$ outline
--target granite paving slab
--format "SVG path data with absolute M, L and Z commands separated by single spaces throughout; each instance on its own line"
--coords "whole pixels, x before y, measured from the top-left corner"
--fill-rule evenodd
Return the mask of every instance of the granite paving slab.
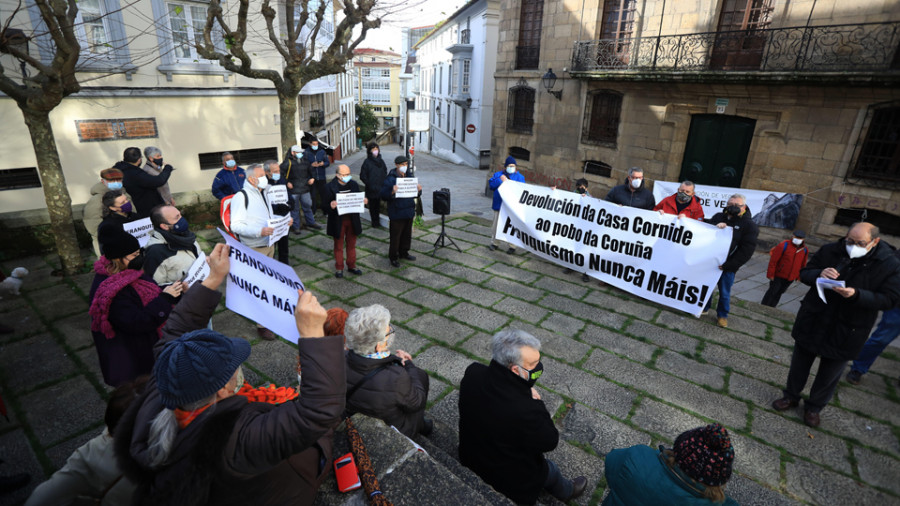
M 532 286 L 546 291 L 550 293 L 559 294 L 575 299 L 580 299 L 589 291 L 588 287 L 583 284 L 574 284 L 551 277 L 543 277 L 532 284 Z
M 810 463 L 798 460 L 786 464 L 787 491 L 806 501 L 825 506 L 890 504 L 896 503 L 896 499 L 889 496 L 868 486 L 862 486 L 854 480 L 834 472 L 830 472 Z
M 562 312 L 584 320 L 593 321 L 606 312 L 598 309 L 594 306 L 552 293 L 542 298 L 539 303 L 542 306 L 552 310 Z
M 787 366 L 789 366 L 792 352 L 792 347 L 788 347 L 778 344 L 753 337 L 733 332 L 717 334 L 716 343 L 752 355 Z
M 853 446 L 853 454 L 857 462 L 857 468 L 860 478 L 867 483 L 890 490 L 899 495 L 900 495 L 900 462 L 895 458 L 864 448 L 857 446 Z M 897 452 L 892 452 L 895 457 Z
M 455 299 L 444 294 L 436 292 L 430 289 L 422 287 L 418 287 L 405 293 L 403 296 L 404 300 L 410 303 L 419 305 L 430 311 L 441 311 L 455 303 Z
M 0 342 L 18 340 L 26 336 L 33 335 L 39 332 L 46 332 L 46 328 L 41 320 L 39 315 L 24 301 L 18 300 L 16 302 L 17 309 L 3 314 L 1 322 L 5 325 L 13 328 L 13 332 L 6 334 L 0 334 Z
M 91 329 L 91 317 L 86 313 L 81 313 L 55 322 L 54 326 L 63 338 L 67 345 L 74 350 L 78 350 L 94 345 Z
M 490 333 L 498 331 L 509 321 L 508 317 L 502 314 L 464 302 L 462 302 L 444 312 L 444 315 L 452 317 L 458 320 Z
M 539 300 L 545 294 L 541 289 L 534 288 L 500 277 L 494 277 L 481 285 L 484 287 L 506 295 L 532 302 Z
M 483 332 L 479 332 L 468 338 L 462 345 L 463 349 L 486 362 L 490 361 L 492 357 L 492 335 Z M 509 326 L 512 328 L 516 328 L 514 323 Z
M 661 437 L 668 443 L 666 447 L 670 447 L 676 437 L 683 432 L 698 427 L 705 426 L 707 423 L 700 419 L 673 407 L 648 398 L 642 398 L 639 405 L 630 419 L 633 424 L 648 432 L 656 434 Z
M 315 284 L 316 289 L 327 293 L 335 297 L 346 299 L 352 298 L 361 294 L 369 290 L 369 286 L 372 286 L 372 277 L 367 281 L 368 285 L 359 284 L 350 280 L 349 278 L 339 279 L 331 277 L 320 281 Z M 379 273 L 371 273 L 370 276 L 377 274 L 383 276 L 387 276 Z
M 809 428 L 802 423 L 753 407 L 753 413 L 752 434 L 770 443 L 781 447 L 793 454 L 810 459 L 816 462 L 846 473 L 851 473 L 851 466 L 847 459 L 848 455 L 847 445 L 840 439 L 818 430 Z
M 632 316 L 641 320 L 649 321 L 657 312 L 656 308 L 637 301 L 637 299 L 625 299 L 596 290 L 592 290 L 583 300 L 584 302 L 603 308 L 607 310 Z
M 563 505 L 572 503 L 582 505 L 591 504 L 593 491 L 604 476 L 604 462 L 605 461 L 563 441 L 554 450 L 546 454 L 546 458 L 555 462 L 566 477 L 584 476 L 587 480 L 587 486 L 583 495 L 576 499 L 567 503 L 562 503 L 545 492 L 539 497 L 539 501 L 543 504 Z
M 713 344 L 708 344 L 704 349 L 701 354 L 704 359 L 710 363 L 723 367 L 730 367 L 735 370 L 749 375 L 756 378 L 770 379 L 774 380 L 787 379 L 788 367 L 754 357 L 738 351 L 732 350 Z
M 545 369 L 540 381 L 544 386 L 565 396 L 579 401 L 606 414 L 622 419 L 627 416 L 636 397 L 635 393 L 612 383 L 548 357 L 542 359 Z
M 28 440 L 22 428 L 0 435 L 0 446 L 3 450 L 4 463 L 0 464 L 0 475 L 6 476 L 24 472 L 31 476 L 30 482 L 24 487 L 12 492 L 0 495 L 0 506 L 8 506 L 22 504 L 31 494 L 36 486 L 45 479 L 44 471 L 32 448 L 28 443 Z
M 297 371 L 298 351 L 296 345 L 279 339 L 274 341 L 260 341 L 252 346 L 252 352 L 247 362 L 267 376 L 278 386 L 294 386 L 297 381 Z
M 452 386 L 458 387 L 467 367 L 473 363 L 472 359 L 457 352 L 438 346 L 432 346 L 416 356 L 414 361 L 417 366 L 430 372 L 435 373 L 448 380 Z
M 455 345 L 470 335 L 474 333 L 473 329 L 444 317 L 431 313 L 426 313 L 406 323 L 407 327 L 429 338 L 438 340 L 451 345 Z
M 494 309 L 509 316 L 523 320 L 532 324 L 536 323 L 545 317 L 550 312 L 533 303 L 523 301 L 510 297 L 505 297 L 493 305 Z
M 536 273 L 516 267 L 514 267 L 501 263 L 495 263 L 488 270 L 493 274 L 507 278 L 525 284 L 530 284 L 539 277 Z
M 582 321 L 559 313 L 551 313 L 548 317 L 541 322 L 541 326 L 553 332 L 566 336 L 576 336 L 585 325 Z
M 634 320 L 624 329 L 624 333 L 643 338 L 654 344 L 675 351 L 679 351 L 693 353 L 696 349 L 699 342 L 693 338 L 658 326 L 644 321 Z
M 726 487 L 726 493 L 738 502 L 741 506 L 793 506 L 801 504 L 797 501 L 764 486 L 750 479 L 737 474 L 733 474 Z
M 493 305 L 505 296 L 501 293 L 484 289 L 468 283 L 460 283 L 446 290 L 447 293 L 459 299 L 471 302 L 482 306 L 489 307 Z
M 414 283 L 436 290 L 443 290 L 459 282 L 456 280 L 440 274 L 414 266 L 411 266 L 399 271 L 396 275 Z M 441 270 L 438 266 L 437 270 Z
M 761 443 L 753 439 L 731 431 L 730 435 L 736 457 L 734 463 L 735 470 L 752 478 L 762 482 L 771 487 L 778 488 L 780 483 L 780 472 L 781 454 L 778 449 Z
M 575 404 L 560 423 L 561 437 L 568 441 L 584 445 L 588 445 L 596 451 L 599 455 L 604 456 L 610 451 L 619 448 L 625 448 L 640 444 L 650 444 L 652 436 L 613 419 L 606 415 L 581 404 Z
M 63 349 L 50 334 L 40 334 L 22 340 L 0 346 L 0 351 L 4 356 L 6 364 L 2 373 L 10 390 L 14 392 L 30 391 L 40 384 L 60 379 L 75 372 L 75 365 Z
M 457 263 L 449 262 L 443 262 L 434 269 L 445 275 L 464 280 L 470 283 L 478 284 L 492 277 L 491 273 L 461 265 Z
M 398 296 L 403 293 L 415 288 L 414 284 L 400 279 L 391 275 L 385 274 L 378 272 L 371 272 L 362 276 L 353 278 L 355 282 L 368 287 L 394 296 Z
M 782 397 L 782 387 L 776 387 L 753 378 L 737 373 L 732 373 L 729 378 L 729 393 L 735 396 L 749 401 L 758 406 L 768 406 L 775 400 Z M 775 382 L 779 378 L 770 378 Z M 786 377 L 780 380 L 782 381 L 786 380 Z
M 879 396 L 873 395 L 860 389 L 852 388 L 839 388 L 839 399 L 841 407 L 850 410 L 860 412 L 875 419 L 887 421 L 896 426 L 900 426 L 900 404 L 889 399 Z
M 852 438 L 862 443 L 896 455 L 900 455 L 900 444 L 893 428 L 887 424 L 881 423 L 836 407 L 830 406 L 820 412 L 821 422 L 820 429 L 839 435 L 845 438 Z
M 580 340 L 593 346 L 597 346 L 611 352 L 626 356 L 634 360 L 641 362 L 646 362 L 651 359 L 656 349 L 653 345 L 644 343 L 635 339 L 624 337 L 620 334 L 604 328 L 592 325 L 588 325 L 579 336 Z
M 663 371 L 668 372 L 678 377 L 697 383 L 706 385 L 716 390 L 721 390 L 724 386 L 724 377 L 725 371 L 719 367 L 707 364 L 701 364 L 680 354 L 669 351 L 665 351 L 656 359 L 656 367 Z
M 393 343 L 391 346 L 392 350 L 403 350 L 409 353 L 414 357 L 421 350 L 432 343 L 426 339 L 415 334 L 398 324 L 394 326 L 395 328 L 395 335 Z
M 30 425 L 38 441 L 45 446 L 70 438 L 77 433 L 94 425 L 101 425 L 101 419 L 97 416 L 105 411 L 106 404 L 92 384 L 86 380 L 84 376 L 79 375 L 59 383 L 35 391 L 20 398 L 20 403 L 25 413 L 24 417 Z M 58 415 L 65 412 L 65 416 Z
M 368 306 L 378 304 L 388 309 L 390 313 L 392 322 L 404 322 L 412 318 L 420 313 L 421 309 L 415 306 L 402 301 L 395 297 L 391 297 L 372 291 L 370 291 L 348 302 L 352 308 L 359 308 Z M 403 298 L 408 299 L 405 295 Z

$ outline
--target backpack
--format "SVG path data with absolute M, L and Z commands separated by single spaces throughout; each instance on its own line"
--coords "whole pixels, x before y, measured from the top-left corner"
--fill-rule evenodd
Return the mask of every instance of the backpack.
M 226 232 L 234 238 L 240 240 L 231 230 L 231 202 L 235 194 L 223 198 L 220 203 L 220 218 Z M 245 210 L 249 205 L 246 192 L 242 189 L 238 193 L 244 194 Z

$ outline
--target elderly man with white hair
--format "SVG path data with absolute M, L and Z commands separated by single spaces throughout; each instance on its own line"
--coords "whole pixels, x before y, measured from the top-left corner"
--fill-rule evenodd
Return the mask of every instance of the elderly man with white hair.
M 390 312 L 383 306 L 377 304 L 352 310 L 345 323 L 344 330 L 348 350 L 346 354 L 347 400 L 346 408 L 349 414 L 360 413 L 383 420 L 387 424 L 395 427 L 406 436 L 411 437 L 418 433 L 429 436 L 433 428 L 433 422 L 424 417 L 429 387 L 429 378 L 425 372 L 414 365 L 409 353 L 398 349 L 391 353 L 391 347 L 395 333 L 394 329 L 390 324 Z
M 520 504 L 534 504 L 543 489 L 564 503 L 583 495 L 587 482 L 583 475 L 571 481 L 564 477 L 556 464 L 542 455 L 556 448 L 559 440 L 559 433 L 534 384 L 544 371 L 540 358 L 541 341 L 523 330 L 507 329 L 494 334 L 492 341 L 492 360 L 488 366 L 475 362 L 467 368 L 460 384 L 459 403 L 459 455 L 461 463 L 472 470 L 483 480 L 499 492 Z
M 746 205 L 746 197 L 741 194 L 733 194 L 728 200 L 723 212 L 717 213 L 711 218 L 705 221 L 720 228 L 732 227 L 733 233 L 731 242 L 726 260 L 719 268 L 722 272 L 718 283 L 719 297 L 716 310 L 717 314 L 717 324 L 721 327 L 727 327 L 727 319 L 730 309 L 730 294 L 737 270 L 751 258 L 756 246 L 759 231 L 757 226 L 752 220 L 752 214 Z M 704 311 L 709 311 L 711 304 L 711 298 Z
M 165 167 L 164 162 L 160 148 L 152 146 L 149 146 L 144 149 L 144 155 L 146 162 L 143 168 L 145 172 L 153 176 L 160 175 Z M 168 182 L 167 182 L 157 188 L 160 195 L 166 205 L 175 206 L 175 201 L 170 189 Z

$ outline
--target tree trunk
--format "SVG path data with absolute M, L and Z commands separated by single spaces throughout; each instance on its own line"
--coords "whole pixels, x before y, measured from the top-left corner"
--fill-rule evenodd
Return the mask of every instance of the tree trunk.
M 280 129 L 282 149 L 282 157 L 285 157 L 290 151 L 292 146 L 299 144 L 296 132 L 297 110 L 298 93 L 295 91 L 286 92 L 276 86 L 278 95 L 280 115 Z
M 69 276 L 79 274 L 84 264 L 78 244 L 74 224 L 70 197 L 62 169 L 48 112 L 31 110 L 20 106 L 32 140 L 50 221 L 51 229 L 55 238 L 57 249 L 65 275 Z

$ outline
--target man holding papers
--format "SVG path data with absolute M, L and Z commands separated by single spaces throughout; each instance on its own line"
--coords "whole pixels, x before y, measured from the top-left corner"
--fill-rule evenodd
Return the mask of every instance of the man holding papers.
M 795 345 L 783 397 L 771 403 L 774 409 L 781 411 L 797 406 L 815 358 L 820 356 L 820 362 L 810 394 L 804 405 L 804 421 L 808 426 L 817 427 L 820 422 L 819 412 L 830 401 L 847 362 L 857 357 L 873 326 L 879 311 L 890 309 L 900 303 L 900 262 L 889 245 L 880 241 L 878 228 L 869 223 L 857 223 L 851 228 L 846 237 L 838 242 L 827 244 L 811 257 L 808 264 L 800 273 L 800 280 L 811 288 L 803 300 L 792 330 Z M 830 289 L 824 290 L 824 301 L 819 297 L 816 286 L 819 278 L 844 282 L 845 286 L 826 284 Z
M 382 186 L 381 199 L 388 202 L 388 214 L 390 221 L 390 238 L 389 257 L 392 267 L 400 267 L 399 259 L 414 261 L 415 257 L 409 254 L 413 221 L 416 207 L 415 197 L 405 196 L 400 187 L 402 180 L 406 178 L 409 160 L 404 156 L 397 156 L 395 160 L 395 169 L 389 173 Z M 422 186 L 416 183 L 416 193 L 421 196 Z
M 361 275 L 362 271 L 356 267 L 356 253 L 355 248 L 357 235 L 361 234 L 360 212 L 363 206 L 353 206 L 347 197 L 362 197 L 362 204 L 368 203 L 356 183 L 352 178 L 350 168 L 346 165 L 339 165 L 336 170 L 336 175 L 325 187 L 323 194 L 328 208 L 326 233 L 334 238 L 335 277 L 343 278 L 344 257 L 343 253 L 345 242 L 347 253 L 347 264 L 349 272 L 355 275 Z

